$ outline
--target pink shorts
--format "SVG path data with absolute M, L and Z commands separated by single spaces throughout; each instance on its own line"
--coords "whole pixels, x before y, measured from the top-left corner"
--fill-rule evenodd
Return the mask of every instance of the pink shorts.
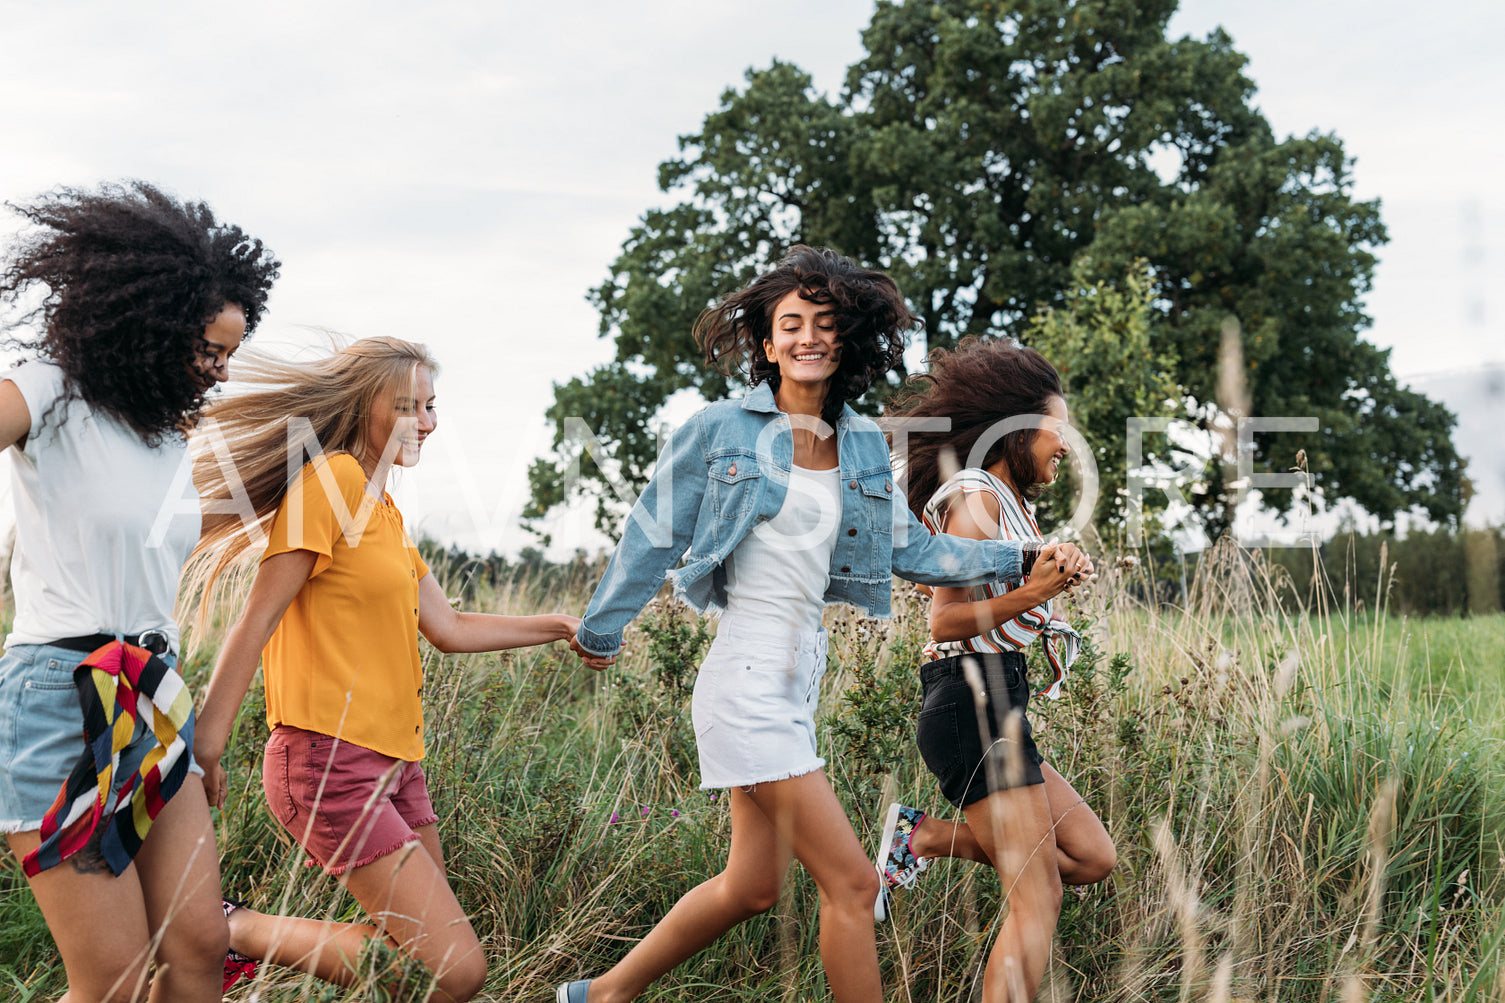
M 279 724 L 273 731 L 264 749 L 263 782 L 268 803 L 275 817 L 312 857 L 307 866 L 316 862 L 333 875 L 370 863 L 419 838 L 414 830 L 437 821 L 420 764 L 397 759 L 321 734 Z M 385 776 L 387 781 L 379 793 L 376 789 Z

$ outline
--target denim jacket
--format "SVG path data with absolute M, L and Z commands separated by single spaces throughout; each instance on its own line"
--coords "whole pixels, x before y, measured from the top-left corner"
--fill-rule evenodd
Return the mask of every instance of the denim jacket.
M 794 455 L 789 417 L 777 409 L 772 389 L 764 382 L 740 399 L 721 400 L 702 409 L 673 434 L 649 484 L 629 514 L 621 539 L 591 599 L 577 635 L 582 646 L 597 654 L 613 654 L 621 648 L 623 629 L 653 597 L 667 576 L 677 595 L 699 612 L 720 613 L 727 603 L 725 560 L 757 523 L 774 518 L 784 502 Z M 966 586 L 998 580 L 1014 583 L 1022 579 L 1019 541 L 977 541 L 946 535 L 932 536 L 910 511 L 893 477 L 886 439 L 877 424 L 846 407 L 836 424 L 842 509 L 825 602 L 847 602 L 874 616 L 889 617 L 892 576 L 927 584 Z

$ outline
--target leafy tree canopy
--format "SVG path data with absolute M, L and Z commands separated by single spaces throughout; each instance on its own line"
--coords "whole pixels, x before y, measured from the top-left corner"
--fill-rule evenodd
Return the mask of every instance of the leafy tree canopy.
M 1116 283 L 1089 279 L 1094 270 L 1092 259 L 1083 253 L 1073 262 L 1072 279 L 1059 305 L 1038 311 L 1032 318 L 1022 339 L 1052 361 L 1060 373 L 1069 401 L 1069 420 L 1088 442 L 1099 481 L 1097 515 L 1114 522 L 1124 513 L 1128 474 L 1124 438 L 1127 421 L 1136 416 L 1186 417 L 1183 390 L 1175 383 L 1176 357 L 1164 341 L 1152 337 L 1153 279 L 1144 261 L 1140 260 Z M 1083 485 L 1074 477 L 1065 476 L 1041 498 L 1041 525 L 1063 526 L 1074 512 Z
M 1073 296 L 1149 268 L 1147 343 L 1183 407 L 1210 429 L 1228 410 L 1218 405 L 1219 334 L 1230 317 L 1242 332 L 1242 406 L 1256 416 L 1318 416 L 1319 434 L 1267 436 L 1256 443 L 1259 467 L 1279 471 L 1295 465 L 1298 447 L 1328 503 L 1349 497 L 1385 520 L 1414 507 L 1448 522 L 1462 511 L 1463 464 L 1449 439 L 1454 418 L 1444 407 L 1396 385 L 1385 352 L 1360 339 L 1377 249 L 1386 239 L 1378 202 L 1354 199 L 1350 159 L 1334 134 L 1277 139 L 1256 107 L 1244 58 L 1220 29 L 1203 39 L 1165 37 L 1176 0 L 881 0 L 863 37 L 866 51 L 835 100 L 814 91 L 810 76 L 786 62 L 750 72 L 659 169 L 669 206 L 645 213 L 591 299 L 617 349 L 614 362 L 555 389 L 556 454 L 531 470 L 531 518 L 583 490 L 596 497 L 598 523 L 609 529 L 624 509 L 603 490 L 605 472 L 634 487 L 645 481 L 656 455 L 655 416 L 669 395 L 688 388 L 711 399 L 728 393 L 726 378 L 702 365 L 690 333 L 698 313 L 719 297 L 742 286 L 795 242 L 829 246 L 892 273 L 924 324 L 926 348 L 948 346 L 967 334 L 1037 340 L 1042 311 L 1070 308 Z M 1121 379 L 1106 403 L 1090 401 L 1095 380 L 1077 378 L 1071 385 L 1076 410 L 1117 422 L 1126 400 Z M 1210 532 L 1225 528 L 1232 509 L 1226 488 L 1215 482 L 1192 499 Z M 611 454 L 599 464 L 565 433 L 565 418 L 580 417 Z M 1102 370 L 1102 363 L 1059 354 L 1112 336 L 1111 323 L 1098 338 L 1065 338 L 1052 359 L 1064 370 Z M 1087 428 L 1095 443 L 1121 442 L 1122 425 Z M 904 373 L 863 401 L 876 411 Z M 1147 456 L 1171 446 L 1146 440 Z

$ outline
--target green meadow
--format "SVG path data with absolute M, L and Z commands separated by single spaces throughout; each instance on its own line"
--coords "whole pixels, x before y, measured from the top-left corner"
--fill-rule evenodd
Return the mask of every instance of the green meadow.
M 1104 819 L 1119 849 L 1119 868 L 1100 886 L 1067 890 L 1055 960 L 1041 999 L 1094 1001 L 1499 1000 L 1505 845 L 1505 615 L 1416 620 L 1293 603 L 1300 590 L 1254 556 L 1223 549 L 1201 563 L 1185 608 L 1157 609 L 1132 600 L 1138 567 L 1112 568 L 1073 608 L 1090 641 L 1061 701 L 1031 705 L 1040 747 Z M 427 650 L 428 773 L 453 882 L 491 956 L 485 1000 L 551 1000 L 557 982 L 603 971 L 692 885 L 718 871 L 727 847 L 726 801 L 699 789 L 688 703 L 696 666 L 715 625 L 661 599 L 635 623 L 617 667 L 597 675 L 559 646 L 494 655 L 446 656 Z M 826 614 L 832 641 L 820 722 L 828 772 L 860 835 L 870 844 L 891 797 L 950 816 L 912 746 L 926 600 L 899 583 L 894 620 L 874 621 L 837 607 Z M 900 896 L 878 939 L 889 999 L 966 1001 L 975 995 L 1002 906 L 996 875 L 971 863 L 940 860 Z M 217 825 L 226 891 L 260 909 L 339 918 L 359 916 L 355 903 L 303 860 L 263 806 L 258 761 L 266 733 L 259 693 L 252 690 L 228 754 L 232 796 Z M 815 888 L 797 868 L 773 911 L 738 928 L 653 988 L 645 999 L 819 1000 L 828 997 L 818 959 Z M 0 868 L 0 993 L 18 1000 L 52 999 L 63 987 L 61 965 L 13 859 Z M 506 612 L 582 609 L 599 567 L 478 584 L 463 564 L 434 566 L 468 608 Z M 337 990 L 269 968 L 227 998 L 266 1001 L 424 998 L 426 976 L 376 948 L 363 957 L 364 985 Z M 212 642 L 184 662 L 191 684 L 201 689 L 212 663 Z

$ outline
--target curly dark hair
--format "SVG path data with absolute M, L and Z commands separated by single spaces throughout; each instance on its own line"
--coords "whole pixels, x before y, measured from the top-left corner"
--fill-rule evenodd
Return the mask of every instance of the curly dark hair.
M 781 300 L 794 291 L 810 302 L 833 305 L 841 358 L 830 384 L 821 417 L 833 426 L 844 404 L 863 395 L 876 380 L 894 368 L 902 356 L 906 333 L 918 325 L 892 278 L 882 272 L 865 269 L 833 250 L 796 244 L 773 269 L 705 311 L 696 323 L 694 335 L 708 362 L 728 373 L 745 372 L 751 386 L 768 380 L 775 393 L 779 387 L 779 368 L 764 352 L 764 340 L 771 338 L 773 311 Z
M 194 424 L 204 403 L 205 388 L 189 369 L 203 347 L 205 326 L 230 303 L 244 310 L 248 337 L 260 320 L 280 264 L 268 249 L 237 227 L 219 223 L 203 202 L 180 202 L 144 181 L 101 186 L 99 192 L 60 187 L 25 205 L 7 204 L 36 228 L 20 235 L 0 277 L 0 304 L 22 312 L 3 329 L 41 328 L 40 336 L 11 335 L 7 340 L 57 364 L 65 374 L 65 398 L 76 398 L 119 419 L 151 445 Z M 47 290 L 38 307 L 24 309 L 33 289 Z
M 928 372 L 911 377 L 906 386 L 910 393 L 885 416 L 906 417 L 943 417 L 951 419 L 950 432 L 911 434 L 900 480 L 912 511 L 920 518 L 927 502 L 945 480 L 942 459 L 947 450 L 960 461 L 968 457 L 979 439 L 1001 421 L 1018 415 L 1045 414 L 1053 398 L 1064 397 L 1059 374 L 1038 351 L 1006 341 L 984 342 L 974 337 L 963 340 L 953 352 L 938 348 L 928 356 Z M 988 468 L 1003 459 L 1014 487 L 1032 500 L 1046 487 L 1036 482 L 1037 473 L 1030 449 L 1038 430 L 1031 428 L 1006 433 L 989 447 L 980 465 Z

